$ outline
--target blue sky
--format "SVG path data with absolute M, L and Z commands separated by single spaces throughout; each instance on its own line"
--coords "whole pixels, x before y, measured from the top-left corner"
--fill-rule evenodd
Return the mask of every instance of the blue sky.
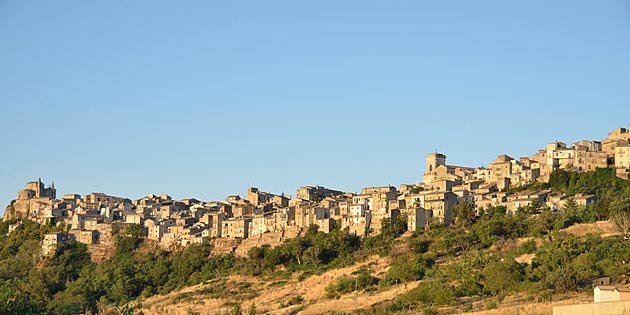
M 168 193 L 177 198 L 223 199 L 227 194 L 244 194 L 250 184 L 272 192 L 294 194 L 298 186 L 318 184 L 355 192 L 365 186 L 418 182 L 424 169 L 424 155 L 436 149 L 447 154 L 449 163 L 475 166 L 484 165 L 503 152 L 516 157 L 531 154 L 548 142 L 603 138 L 613 128 L 630 125 L 630 4 L 626 1 L 91 1 L 4 1 L 0 1 L 0 201 L 6 205 L 28 181 L 40 177 L 47 183 L 54 180 L 60 194 L 98 191 L 135 198 L 151 193 Z

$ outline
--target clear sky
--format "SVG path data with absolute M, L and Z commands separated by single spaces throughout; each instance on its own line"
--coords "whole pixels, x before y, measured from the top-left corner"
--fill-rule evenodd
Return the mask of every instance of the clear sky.
M 176 198 L 222 199 L 229 194 L 244 194 L 250 184 L 270 192 L 293 194 L 299 186 L 318 184 L 354 192 L 365 186 L 418 182 L 424 169 L 424 156 L 436 149 L 448 155 L 448 163 L 475 166 L 485 165 L 502 152 L 515 157 L 529 155 L 555 139 L 570 143 L 584 138 L 601 139 L 613 128 L 630 125 L 630 1 L 141 1 L 4 1 L 0 2 L 0 212 L 27 182 L 41 177 L 47 184 L 54 180 L 60 194 L 98 191 L 136 199 L 150 193 L 167 193 Z

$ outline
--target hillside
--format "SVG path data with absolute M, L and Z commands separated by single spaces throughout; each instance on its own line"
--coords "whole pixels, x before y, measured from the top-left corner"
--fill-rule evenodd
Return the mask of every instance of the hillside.
M 551 305 L 591 299 L 590 279 L 606 276 L 619 286 L 630 282 L 630 241 L 624 238 L 624 224 L 630 216 L 630 184 L 607 172 L 596 171 L 566 176 L 553 175 L 547 188 L 553 193 L 594 193 L 598 201 L 584 207 L 570 202 L 558 212 L 536 204 L 524 207 L 512 214 L 504 207 L 473 208 L 464 201 L 453 208 L 455 223 L 450 225 L 435 225 L 412 233 L 407 230 L 407 216 L 401 215 L 395 223 L 383 219 L 381 233 L 361 237 L 337 227 L 324 234 L 316 225 L 285 238 L 271 233 L 242 242 L 233 252 L 210 242 L 169 251 L 146 239 L 142 226 L 132 224 L 112 237 L 113 246 L 94 258 L 95 249 L 74 241 L 65 242 L 48 259 L 41 256 L 41 243 L 45 234 L 62 228 L 24 220 L 19 225 L 12 221 L 0 221 L 0 302 L 0 314 L 75 314 L 87 312 L 105 314 L 298 314 L 454 314 L 476 312 L 484 314 L 550 314 Z
M 305 315 L 351 313 L 362 310 L 366 312 L 377 309 L 379 305 L 393 300 L 398 296 L 417 288 L 424 280 L 395 285 L 383 290 L 367 292 L 354 292 L 343 295 L 337 299 L 332 299 L 326 295 L 326 287 L 332 286 L 339 277 L 352 275 L 366 266 L 374 276 L 383 276 L 391 266 L 391 260 L 386 257 L 373 256 L 364 261 L 348 267 L 331 270 L 303 279 L 297 274 L 287 277 L 282 276 L 276 277 L 231 276 L 218 280 L 212 280 L 166 294 L 138 300 L 138 304 L 143 314 L 170 314 L 174 315 L 201 314 L 230 314 L 237 304 L 246 313 L 255 308 L 259 314 L 301 314 Z M 471 303 L 469 311 L 455 306 L 443 306 L 435 310 L 442 314 L 474 314 L 497 315 L 504 314 L 543 315 L 552 314 L 552 306 L 571 304 L 592 300 L 592 293 L 587 290 L 583 293 L 573 292 L 555 296 L 552 301 L 538 302 L 533 294 L 517 293 L 506 297 L 499 303 L 490 297 Z M 416 314 L 424 312 L 417 310 L 398 312 L 406 314 Z M 577 224 L 574 229 L 587 227 L 592 224 Z
M 326 287 L 331 288 L 340 277 L 354 275 L 364 267 L 369 271 L 369 275 L 382 278 L 392 266 L 392 258 L 375 255 L 351 266 L 327 271 L 301 279 L 300 273 L 289 275 L 284 274 L 261 277 L 243 276 L 231 276 L 218 280 L 213 280 L 166 294 L 138 300 L 143 314 L 229 314 L 238 304 L 244 312 L 253 308 L 262 314 L 333 314 L 359 312 L 379 314 L 383 311 L 378 306 L 390 303 L 402 295 L 408 294 L 422 284 L 426 284 L 427 280 L 412 281 L 376 290 L 354 291 L 332 299 L 327 293 Z M 551 296 L 551 300 L 539 301 L 540 297 L 535 294 L 515 291 L 498 299 L 494 296 L 463 297 L 458 303 L 436 307 L 434 310 L 441 314 L 483 314 L 492 315 L 507 314 L 540 315 L 552 314 L 552 306 L 578 303 L 592 300 L 592 292 L 586 288 L 584 292 L 569 292 Z M 569 234 L 583 237 L 588 233 L 600 234 L 604 237 L 615 238 L 618 234 L 608 220 L 594 223 L 577 224 L 562 230 L 570 240 Z M 538 248 L 549 244 L 544 237 L 527 237 L 499 243 L 492 246 L 488 250 L 493 253 L 511 253 L 520 252 L 519 247 L 535 244 Z M 407 244 L 413 241 L 414 236 L 407 233 L 400 237 L 390 253 L 409 251 Z M 536 258 L 535 253 L 513 257 L 514 261 L 530 266 Z M 413 314 L 424 313 L 425 309 L 414 309 L 398 310 L 396 314 Z M 459 256 L 439 263 L 445 268 L 463 258 Z M 225 289 L 220 291 L 217 287 Z M 234 290 L 226 288 L 238 288 Z

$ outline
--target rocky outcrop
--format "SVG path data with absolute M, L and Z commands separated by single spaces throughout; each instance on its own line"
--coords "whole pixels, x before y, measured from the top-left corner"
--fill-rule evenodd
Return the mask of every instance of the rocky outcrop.
M 271 232 L 260 234 L 255 235 L 244 240 L 241 243 L 234 251 L 236 255 L 246 257 L 249 250 L 254 247 L 259 247 L 265 245 L 272 247 L 280 246 L 286 239 L 294 238 L 301 234 L 301 230 L 295 227 L 293 227 L 283 231 Z

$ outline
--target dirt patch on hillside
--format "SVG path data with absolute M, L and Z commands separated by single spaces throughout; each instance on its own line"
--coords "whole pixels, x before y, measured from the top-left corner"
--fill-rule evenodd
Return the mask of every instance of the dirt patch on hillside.
M 307 315 L 326 314 L 330 312 L 348 312 L 359 309 L 364 309 L 381 302 L 392 299 L 399 295 L 409 291 L 417 287 L 420 282 L 415 282 L 402 285 L 395 286 L 386 291 L 380 291 L 371 293 L 357 292 L 342 297 L 336 300 L 322 300 L 310 305 L 298 314 L 302 315 Z
M 532 261 L 536 256 L 535 254 L 523 254 L 523 255 L 516 257 L 514 260 L 519 263 L 525 263 L 531 265 Z
M 388 291 L 373 293 L 354 293 L 336 300 L 326 300 L 325 288 L 339 277 L 343 275 L 349 275 L 353 272 L 363 267 L 367 267 L 376 274 L 386 269 L 390 262 L 388 258 L 374 256 L 366 261 L 349 267 L 332 270 L 319 275 L 312 275 L 299 282 L 299 273 L 294 274 L 290 279 L 263 281 L 260 277 L 242 276 L 231 276 L 224 279 L 219 279 L 173 292 L 167 295 L 154 296 L 141 302 L 143 306 L 142 310 L 144 314 L 160 314 L 185 315 L 192 311 L 202 314 L 219 314 L 231 311 L 235 303 L 240 303 L 245 314 L 253 303 L 259 311 L 267 311 L 271 314 L 291 314 L 302 308 L 298 314 L 318 314 L 333 311 L 351 310 L 370 306 L 375 303 L 389 299 L 416 286 L 415 284 L 401 285 Z M 228 288 L 223 295 L 214 293 L 217 287 Z M 291 300 L 301 302 L 291 305 Z
M 607 237 L 614 236 L 619 234 L 614 224 L 609 221 L 598 221 L 594 223 L 577 224 L 561 230 L 577 236 L 585 236 L 589 234 L 598 234 L 603 237 Z

